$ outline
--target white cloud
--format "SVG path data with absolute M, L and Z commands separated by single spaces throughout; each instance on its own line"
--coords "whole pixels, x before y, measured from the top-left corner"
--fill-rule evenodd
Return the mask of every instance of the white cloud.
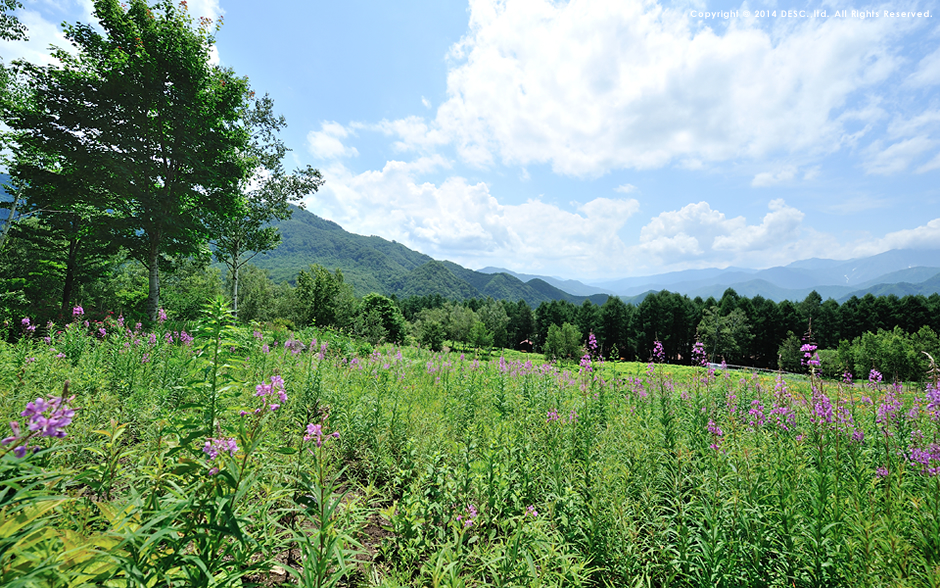
M 59 64 L 50 54 L 49 47 L 55 46 L 75 54 L 76 50 L 61 31 L 60 24 L 64 18 L 68 23 L 77 20 L 91 25 L 96 30 L 103 33 L 94 14 L 94 5 L 92 0 L 67 0 L 60 2 L 45 2 L 44 15 L 37 11 L 28 9 L 17 11 L 16 15 L 27 28 L 28 41 L 0 41 L 0 55 L 5 63 L 20 59 L 41 65 Z M 215 21 L 226 12 L 219 5 L 219 0 L 188 0 L 189 12 L 197 25 L 199 16 L 205 16 Z M 210 63 L 219 64 L 218 50 L 213 46 L 210 56 Z
M 0 40 L 0 55 L 7 66 L 12 60 L 21 59 L 40 65 L 58 65 L 58 61 L 49 54 L 49 46 L 53 45 L 74 53 L 74 49 L 62 33 L 57 23 L 47 21 L 37 11 L 25 10 L 17 13 L 18 18 L 27 28 L 28 41 L 6 41 Z
M 884 198 L 876 198 L 869 195 L 859 195 L 844 199 L 840 202 L 830 202 L 825 208 L 828 212 L 841 215 L 848 215 L 855 214 L 869 210 L 887 208 L 891 206 L 891 201 Z
M 845 125 L 883 115 L 879 108 L 846 109 L 850 99 L 888 78 L 903 61 L 895 56 L 892 43 L 913 25 L 884 20 L 814 19 L 774 24 L 769 31 L 743 20 L 732 20 L 720 33 L 689 19 L 687 13 L 642 0 L 559 2 L 547 0 L 471 0 L 469 33 L 451 49 L 452 66 L 448 74 L 448 95 L 432 123 L 411 121 L 399 128 L 388 122 L 387 129 L 401 137 L 399 148 L 421 149 L 447 142 L 454 144 L 462 161 L 484 167 L 498 160 L 510 166 L 550 162 L 556 173 L 594 177 L 619 168 L 655 168 L 674 163 L 691 168 L 735 158 L 761 158 L 777 152 L 829 153 L 860 137 Z
M 200 17 L 206 17 L 216 21 L 226 13 L 220 6 L 218 0 L 187 0 L 188 12 L 197 24 Z
M 321 131 L 310 131 L 307 136 L 308 149 L 314 157 L 327 160 L 343 157 L 351 157 L 358 156 L 358 150 L 354 147 L 346 147 L 341 140 L 349 136 L 350 131 L 339 123 L 323 121 L 321 125 Z
M 752 187 L 767 187 L 772 185 L 790 181 L 794 178 L 797 172 L 797 168 L 793 166 L 787 166 L 775 172 L 764 172 L 756 174 L 751 183 Z
M 802 221 L 805 215 L 801 211 L 786 205 L 783 199 L 775 199 L 770 202 L 768 206 L 771 211 L 764 216 L 760 225 L 753 225 L 735 226 L 729 234 L 717 236 L 713 242 L 713 248 L 717 250 L 732 251 L 762 251 L 796 239 Z
M 624 184 L 617 186 L 614 190 L 620 193 L 630 193 L 638 190 L 637 186 L 627 183 L 629 184 Z
M 937 50 L 923 58 L 919 63 L 916 71 L 905 80 L 906 85 L 917 87 L 936 85 L 940 84 L 940 47 Z
M 390 136 L 398 136 L 401 140 L 393 142 L 394 148 L 398 151 L 427 151 L 447 143 L 447 139 L 440 130 L 432 129 L 423 117 L 409 116 L 409 117 L 392 121 L 383 120 L 376 124 L 352 123 L 350 128 L 377 131 Z
M 940 218 L 936 218 L 923 225 L 910 229 L 905 229 L 889 233 L 879 239 L 869 239 L 855 245 L 852 249 L 854 256 L 873 255 L 895 249 L 933 249 L 940 248 Z
M 422 95 L 421 100 L 422 104 L 427 108 L 430 109 L 432 105 L 431 105 L 430 101 L 423 96 Z
M 867 174 L 888 175 L 906 170 L 914 160 L 923 153 L 936 147 L 938 142 L 924 135 L 920 135 L 909 139 L 900 141 L 882 149 L 883 142 L 879 141 L 873 142 L 868 151 L 869 157 L 865 164 Z
M 632 199 L 597 198 L 578 206 L 573 213 L 537 198 L 517 205 L 501 204 L 483 181 L 474 184 L 461 177 L 450 177 L 439 184 L 419 181 L 421 175 L 448 167 L 449 163 L 440 156 L 426 156 L 412 162 L 388 161 L 383 169 L 355 174 L 337 162 L 324 168 L 329 180 L 308 205 L 308 209 L 337 222 L 347 230 L 361 234 L 374 234 L 398 241 L 438 259 L 450 259 L 468 266 L 492 265 L 495 261 L 518 269 L 561 268 L 580 275 L 610 271 L 612 265 L 625 267 L 627 249 L 617 233 L 639 209 L 639 203 Z
M 940 152 L 936 156 L 926 163 L 918 167 L 916 170 L 917 173 L 923 173 L 937 169 L 940 169 Z
M 678 210 L 662 212 L 641 229 L 639 243 L 635 248 L 641 255 L 652 256 L 654 261 L 666 264 L 687 264 L 698 261 L 715 263 L 739 261 L 753 253 L 764 252 L 773 248 L 779 249 L 798 240 L 804 213 L 786 204 L 781 198 L 769 202 L 770 212 L 765 215 L 760 225 L 749 225 L 743 216 L 727 218 L 725 214 L 712 208 L 706 201 L 689 204 Z

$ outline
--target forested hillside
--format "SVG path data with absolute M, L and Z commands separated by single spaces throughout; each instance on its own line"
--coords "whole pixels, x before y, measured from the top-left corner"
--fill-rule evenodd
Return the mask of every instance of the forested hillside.
M 544 301 L 565 300 L 579 304 L 587 299 L 602 304 L 608 295 L 574 296 L 537 278 L 527 283 L 507 273 L 488 274 L 471 270 L 449 261 L 438 261 L 395 242 L 375 236 L 366 237 L 348 232 L 334 222 L 323 219 L 307 211 L 294 207 L 292 217 L 272 224 L 280 231 L 282 242 L 277 248 L 254 260 L 255 265 L 269 271 L 272 280 L 294 282 L 298 273 L 313 264 L 319 264 L 331 270 L 340 269 L 346 282 L 353 286 L 356 295 L 361 296 L 373 292 L 401 298 L 437 294 L 449 299 L 460 300 L 489 297 L 499 300 L 523 300 L 534 306 Z

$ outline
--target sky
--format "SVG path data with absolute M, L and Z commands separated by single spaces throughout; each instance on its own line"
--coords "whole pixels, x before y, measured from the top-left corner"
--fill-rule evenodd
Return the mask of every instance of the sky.
M 940 249 L 940 24 L 931 3 L 898 0 L 893 4 L 849 4 L 842 1 L 611 0 L 423 0 L 414 2 L 189 0 L 190 14 L 224 20 L 217 36 L 217 62 L 249 78 L 254 91 L 269 94 L 289 125 L 281 137 L 291 149 L 289 166 L 313 165 L 322 171 L 326 185 L 305 200 L 306 209 L 355 233 L 385 237 L 434 257 L 476 269 L 488 266 L 567 278 L 601 280 L 704 267 L 768 268 L 807 258 L 851 259 L 902 248 Z M 91 0 L 24 0 L 20 18 L 29 29 L 29 42 L 0 42 L 0 57 L 48 63 L 48 45 L 66 46 L 60 22 L 94 22 Z

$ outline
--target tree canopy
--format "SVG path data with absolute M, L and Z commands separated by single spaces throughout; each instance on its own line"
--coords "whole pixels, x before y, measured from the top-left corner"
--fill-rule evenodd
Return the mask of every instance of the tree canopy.
M 142 1 L 94 0 L 99 27 L 81 23 L 65 27 L 65 35 L 77 51 L 74 55 L 60 48 L 53 52 L 62 65 L 38 66 L 20 63 L 20 72 L 27 78 L 30 100 L 7 115 L 7 122 L 16 132 L 17 151 L 49 153 L 68 160 L 71 169 L 90 185 L 87 192 L 69 197 L 116 214 L 109 226 L 111 238 L 149 269 L 148 315 L 155 319 L 160 305 L 159 267 L 174 256 L 195 254 L 209 240 L 208 215 L 227 216 L 238 212 L 238 185 L 250 169 L 242 155 L 250 148 L 251 130 L 242 117 L 252 96 L 247 79 L 236 76 L 232 70 L 211 65 L 209 58 L 214 41 L 211 21 L 203 18 L 195 27 L 184 6 L 164 1 L 152 7 Z M 20 161 L 19 173 L 28 180 L 32 175 L 30 161 Z

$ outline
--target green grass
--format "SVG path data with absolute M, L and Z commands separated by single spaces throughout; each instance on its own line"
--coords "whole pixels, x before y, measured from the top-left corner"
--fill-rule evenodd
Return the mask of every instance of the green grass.
M 577 364 L 548 365 L 540 355 L 503 351 L 503 358 L 386 347 L 373 351 L 341 334 L 321 331 L 262 333 L 224 326 L 224 313 L 218 308 L 188 345 L 158 329 L 155 338 L 107 324 L 107 337 L 95 337 L 77 322 L 46 342 L 38 338 L 0 346 L 0 417 L 16 421 L 28 401 L 60 393 L 66 379 L 79 409 L 65 439 L 30 439 L 42 451 L 20 460 L 8 452 L 0 458 L 0 521 L 0 547 L 0 584 L 15 586 L 219 586 L 273 581 L 275 565 L 305 586 L 940 586 L 940 479 L 921 466 L 940 468 L 938 409 L 927 392 L 911 389 L 893 397 L 890 387 L 799 381 L 779 383 L 774 376 L 632 363 L 607 363 L 579 373 Z M 239 450 L 212 459 L 202 450 L 207 440 L 235 438 Z M 287 402 L 256 396 L 256 386 L 282 376 Z M 303 440 L 310 424 L 321 425 L 322 445 Z

